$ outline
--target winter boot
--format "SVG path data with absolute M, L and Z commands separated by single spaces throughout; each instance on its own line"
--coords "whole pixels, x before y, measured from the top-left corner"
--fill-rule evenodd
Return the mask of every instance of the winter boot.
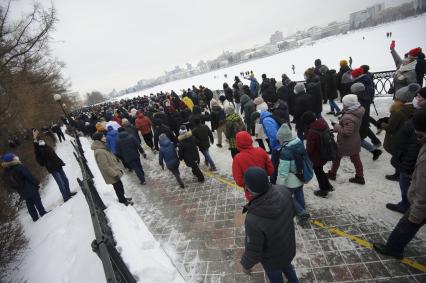
M 373 155 L 373 161 L 376 161 L 382 153 L 382 150 L 378 149 L 376 149 L 371 152 Z
M 326 174 L 328 178 L 328 179 L 332 180 L 336 180 L 336 174 L 330 171 Z
M 315 195 L 319 197 L 326 198 L 328 195 L 328 191 L 322 190 L 316 190 L 318 191 L 314 191 L 314 195 Z
M 365 183 L 364 177 L 355 175 L 355 177 L 349 179 L 349 182 L 359 184 L 364 185 Z
M 333 115 L 336 117 L 340 116 L 342 113 L 341 111 L 337 112 Z
M 387 209 L 397 212 L 404 214 L 406 211 L 407 210 L 402 208 L 396 204 L 391 203 L 387 203 L 386 206 Z
M 374 243 L 373 246 L 374 250 L 379 253 L 385 255 L 393 257 L 397 259 L 403 259 L 403 254 L 398 252 L 394 251 L 386 245 L 384 244 Z
M 220 144 L 216 144 L 217 147 L 222 148 L 222 145 Z
M 399 173 L 395 173 L 391 175 L 387 175 L 384 177 L 388 180 L 393 181 L 399 181 Z
M 217 168 L 215 166 L 211 166 L 210 168 L 210 172 L 211 170 L 212 172 L 217 171 Z
M 328 115 L 332 115 L 336 114 L 332 111 L 325 113 Z

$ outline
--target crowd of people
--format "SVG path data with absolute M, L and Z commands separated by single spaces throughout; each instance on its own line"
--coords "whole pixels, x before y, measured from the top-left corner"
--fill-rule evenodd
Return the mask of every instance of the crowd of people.
M 281 282 L 283 272 L 290 282 L 299 282 L 290 262 L 295 254 L 293 214 L 297 216 L 302 226 L 310 217 L 305 204 L 303 186 L 315 176 L 319 188 L 314 192 L 317 197 L 326 197 L 335 190 L 333 183 L 338 177 L 338 171 L 342 157 L 349 157 L 355 168 L 355 174 L 348 181 L 362 186 L 366 183 L 360 152 L 362 147 L 370 153 L 374 161 L 383 154 L 380 140 L 369 125 L 386 132 L 383 147 L 392 156 L 391 163 L 396 171 L 386 179 L 399 181 L 401 200 L 398 204 L 387 204 L 387 208 L 405 214 L 385 245 L 376 244 L 375 248 L 380 252 L 401 258 L 405 246 L 426 221 L 426 174 L 426 88 L 422 88 L 426 65 L 421 48 L 415 48 L 406 53 L 403 59 L 396 53 L 394 40 L 390 47 L 397 68 L 390 91 L 394 96 L 388 117 L 376 120 L 370 116 L 370 107 L 374 101 L 375 88 L 368 64 L 352 69 L 346 60 L 340 60 L 340 71 L 330 69 L 318 59 L 304 73 L 305 82 L 294 82 L 284 73 L 278 81 L 262 73 L 260 84 L 252 72 L 244 72 L 242 77 L 235 76 L 233 86 L 223 83 L 223 90 L 216 93 L 204 86 L 188 88 L 179 95 L 173 91 L 90 106 L 74 112 L 69 120 L 70 125 L 93 139 L 92 148 L 99 168 L 106 183 L 112 184 L 119 201 L 126 205 L 132 204 L 131 198 L 126 198 L 121 178 L 126 171 L 133 171 L 142 185 L 147 183 L 140 156 L 146 157 L 141 140 L 158 158 L 159 169 L 168 169 L 174 176 L 179 186 L 185 188 L 179 169 L 180 160 L 190 169 L 198 182 L 204 182 L 205 177 L 200 167 L 202 153 L 205 167 L 212 171 L 217 171 L 215 159 L 209 152 L 211 144 L 221 148 L 226 140 L 232 162 L 232 174 L 236 184 L 244 188 L 247 202 L 246 234 L 250 236 L 241 263 L 248 274 L 255 263 L 261 262 L 271 282 Z M 53 175 L 66 202 L 71 196 L 67 179 L 62 169 L 65 164 L 43 142 L 35 130 L 34 143 L 37 161 Z M 30 176 L 16 157 L 4 153 L 2 167 L 15 172 L 27 186 L 32 186 L 31 194 L 20 194 L 27 202 L 29 212 L 33 217 L 36 206 L 41 217 L 45 212 L 36 189 L 39 182 Z M 323 167 L 330 162 L 332 166 L 327 173 Z M 330 111 L 323 111 L 328 102 Z M 342 108 L 335 102 L 338 98 L 342 104 Z M 274 241 L 266 245 L 264 241 Z M 254 147 L 253 140 L 259 145 Z

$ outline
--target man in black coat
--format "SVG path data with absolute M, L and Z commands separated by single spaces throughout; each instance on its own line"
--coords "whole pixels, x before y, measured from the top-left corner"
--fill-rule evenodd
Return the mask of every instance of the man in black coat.
M 204 94 L 206 101 L 207 106 L 209 110 L 210 112 L 211 110 L 211 108 L 210 103 L 213 98 L 213 92 L 208 88 L 204 88 Z
M 226 99 L 227 101 L 228 99 L 229 103 L 233 105 L 235 109 L 235 107 L 233 93 L 232 89 L 231 89 L 227 83 L 223 83 L 223 88 Z
M 295 96 L 294 100 L 295 104 L 294 109 L 294 121 L 296 125 L 297 136 L 302 140 L 304 139 L 304 135 L 305 125 L 303 124 L 302 117 L 303 114 L 308 111 L 312 111 L 313 113 L 312 100 L 313 100 L 312 96 L 306 93 L 305 85 L 302 83 L 297 83 L 295 87 L 294 88 L 294 96 Z
M 18 157 L 11 153 L 7 153 L 2 156 L 2 162 L 1 166 L 5 169 L 3 178 L 10 180 L 7 184 L 17 191 L 20 197 L 25 200 L 28 211 L 31 217 L 34 222 L 38 220 L 38 218 L 43 216 L 46 212 L 41 200 L 38 190 L 39 188 L 39 182 L 31 173 L 20 161 Z
M 180 160 L 184 160 L 186 165 L 192 169 L 192 173 L 196 176 L 199 182 L 204 182 L 204 176 L 199 168 L 199 164 L 200 160 L 198 151 L 197 146 L 197 142 L 196 138 L 192 134 L 192 132 L 187 130 L 185 125 L 182 125 L 179 132 L 180 134 L 178 137 L 179 144 L 178 147 L 178 155 Z
M 154 120 L 153 122 L 155 127 L 154 134 L 154 144 L 155 150 L 159 151 L 159 136 L 163 133 L 165 133 L 170 140 L 175 144 L 175 147 L 177 145 L 177 141 L 176 137 L 169 127 L 161 123 L 160 121 Z
M 146 155 L 139 142 L 122 127 L 118 129 L 118 134 L 116 144 L 117 153 L 126 165 L 127 167 L 131 168 L 135 172 L 139 179 L 141 184 L 144 185 L 145 183 L 145 176 L 142 165 L 140 160 L 139 153 L 143 155 L 146 159 Z
M 210 144 L 214 144 L 214 138 L 212 133 L 210 129 L 207 125 L 203 124 L 202 124 L 200 119 L 195 119 L 194 121 L 194 125 L 195 125 L 192 131 L 192 135 L 196 138 L 198 147 L 202 154 L 204 155 L 205 159 L 205 164 L 206 166 L 210 166 L 210 170 L 212 171 L 216 171 L 216 167 L 214 162 L 211 157 L 209 151 Z
M 33 137 L 34 141 L 33 144 L 37 163 L 41 166 L 45 167 L 49 173 L 53 176 L 58 185 L 60 191 L 63 198 L 64 202 L 68 201 L 72 196 L 76 194 L 75 192 L 71 193 L 68 179 L 62 167 L 66 165 L 58 156 L 53 149 L 53 148 L 46 144 L 46 142 L 42 139 L 40 139 L 38 131 L 34 129 L 33 132 Z
M 305 71 L 306 85 L 306 91 L 312 98 L 312 110 L 316 115 L 317 117 L 321 117 L 323 102 L 320 79 L 318 75 L 316 75 L 313 68 L 312 68 Z
M 245 273 L 250 274 L 252 267 L 260 262 L 265 270 L 270 282 L 283 282 L 282 272 L 287 278 L 288 282 L 299 282 L 297 276 L 291 263 L 296 253 L 295 232 L 293 219 L 294 215 L 294 208 L 291 193 L 280 186 L 271 185 L 269 182 L 267 172 L 263 169 L 259 167 L 250 167 L 244 174 L 245 189 L 251 193 L 252 198 L 248 204 L 244 207 L 243 213 L 247 212 L 245 223 L 245 250 L 240 262 Z

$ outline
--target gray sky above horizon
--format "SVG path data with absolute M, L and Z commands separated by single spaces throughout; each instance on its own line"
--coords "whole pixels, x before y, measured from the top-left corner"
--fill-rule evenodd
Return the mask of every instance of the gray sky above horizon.
M 286 35 L 316 25 L 324 25 L 332 21 L 348 19 L 350 13 L 378 3 L 384 3 L 388 6 L 405 2 L 404 0 L 360 0 L 356 1 L 328 0 L 319 1 L 313 0 L 265 0 L 261 1 L 255 0 L 124 0 L 119 1 L 105 0 L 40 0 L 44 7 L 55 6 L 59 20 L 53 33 L 52 54 L 67 65 L 62 74 L 71 80 L 73 91 L 77 91 L 81 94 L 95 90 L 108 94 L 114 87 L 118 90 L 135 85 L 138 80 L 156 77 L 178 65 L 182 67 L 188 62 L 194 66 L 201 60 L 213 59 L 225 50 L 236 51 L 269 41 L 269 36 L 278 29 Z M 12 3 L 15 15 L 20 15 L 27 9 L 29 1 L 17 0 Z

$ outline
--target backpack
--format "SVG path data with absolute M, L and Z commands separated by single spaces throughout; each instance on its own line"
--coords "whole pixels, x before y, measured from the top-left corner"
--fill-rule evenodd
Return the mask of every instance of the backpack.
M 297 171 L 296 175 L 300 181 L 306 184 L 311 180 L 312 180 L 314 173 L 312 163 L 309 158 L 307 153 L 305 152 L 304 154 L 300 154 L 295 151 L 290 147 L 286 148 L 290 149 L 293 155 L 296 165 Z M 284 146 L 280 149 L 280 151 L 282 150 Z
M 322 161 L 332 161 L 336 159 L 338 154 L 337 145 L 334 139 L 334 137 L 330 130 L 328 129 L 322 131 L 311 129 L 311 130 L 319 135 L 320 139 L 320 157 Z

